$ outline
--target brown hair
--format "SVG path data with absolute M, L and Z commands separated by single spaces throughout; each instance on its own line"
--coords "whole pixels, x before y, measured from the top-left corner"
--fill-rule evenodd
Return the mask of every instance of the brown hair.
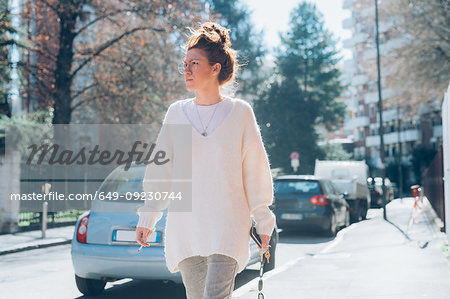
M 231 48 L 231 42 L 229 32 L 230 30 L 214 22 L 205 22 L 196 30 L 188 29 L 191 31 L 191 35 L 188 40 L 185 47 L 186 51 L 195 48 L 204 50 L 210 64 L 221 63 L 221 70 L 218 77 L 219 85 L 223 85 L 232 82 L 238 67 L 236 62 L 237 56 L 237 52 Z

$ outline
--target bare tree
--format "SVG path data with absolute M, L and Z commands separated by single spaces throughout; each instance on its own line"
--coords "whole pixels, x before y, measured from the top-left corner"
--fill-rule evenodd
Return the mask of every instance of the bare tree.
M 201 8 L 197 1 L 177 1 L 117 0 L 113 1 L 99 0 L 37 0 L 28 6 L 26 13 L 29 18 L 33 18 L 36 25 L 36 34 L 30 37 L 31 49 L 36 55 L 36 60 L 34 64 L 23 64 L 25 68 L 32 73 L 45 105 L 51 105 L 54 109 L 53 124 L 70 124 L 72 112 L 81 105 L 86 104 L 86 101 L 77 99 L 98 85 L 100 77 L 76 90 L 72 90 L 74 81 L 77 76 L 87 69 L 95 69 L 96 61 L 105 57 L 108 50 L 116 46 L 123 40 L 136 41 L 130 38 L 144 32 L 148 32 L 159 38 L 170 35 L 173 31 L 196 19 L 195 16 Z M 97 34 L 107 27 L 111 29 L 107 34 Z M 116 61 L 124 62 L 122 57 L 115 57 Z
M 450 33 L 449 2 L 445 0 L 398 0 L 391 3 L 385 12 L 394 21 L 396 34 L 403 39 L 402 46 L 393 49 L 386 58 L 385 63 L 386 69 L 392 68 L 394 71 L 390 73 L 388 80 L 399 92 L 397 96 L 400 105 L 412 111 L 416 110 L 420 103 L 424 103 L 432 99 L 441 99 L 450 79 Z
M 94 72 L 86 72 L 92 83 L 82 87 L 77 93 L 81 96 L 74 106 L 74 114 L 86 114 L 86 108 L 90 107 L 95 111 L 96 117 L 95 121 L 102 123 L 148 123 L 160 121 L 169 103 L 182 96 L 185 91 L 183 77 L 177 70 L 178 64 L 182 61 L 183 51 L 181 47 L 185 40 L 184 35 L 188 30 L 184 27 L 191 26 L 195 22 L 200 21 L 199 14 L 201 6 L 197 6 L 197 12 L 193 10 L 193 2 L 185 3 L 177 8 L 185 11 L 190 10 L 189 17 L 179 17 L 177 22 L 169 23 L 170 19 L 164 15 L 145 20 L 134 17 L 129 17 L 126 24 L 106 20 L 99 25 L 96 31 L 96 37 L 101 40 L 107 40 L 112 38 L 119 27 L 127 26 L 131 28 L 147 25 L 159 26 L 164 25 L 168 29 L 157 33 L 147 30 L 125 37 L 107 49 L 95 59 Z

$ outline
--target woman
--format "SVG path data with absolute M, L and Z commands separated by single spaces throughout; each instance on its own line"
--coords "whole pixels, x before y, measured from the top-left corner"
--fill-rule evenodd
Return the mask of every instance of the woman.
M 272 179 L 269 162 L 252 108 L 247 102 L 225 96 L 220 93 L 220 88 L 234 79 L 237 66 L 235 52 L 231 47 L 229 31 L 216 23 L 206 22 L 193 32 L 187 43 L 183 68 L 187 90 L 196 92 L 194 98 L 174 102 L 168 109 L 163 124 L 187 124 L 192 135 L 192 173 L 192 211 L 186 212 L 168 213 L 165 231 L 165 247 L 166 263 L 170 272 L 174 273 L 180 271 L 188 299 L 215 298 L 219 299 L 230 298 L 234 287 L 235 276 L 245 268 L 249 258 L 249 234 L 252 214 L 256 222 L 256 229 L 262 240 L 262 249 L 267 251 L 276 218 L 268 207 L 272 203 L 273 195 Z M 145 206 L 138 209 L 139 219 L 136 231 L 136 240 L 140 245 L 149 246 L 146 242 L 158 220 L 162 217 L 161 206 L 156 210 L 150 208 L 151 201 L 146 201 Z M 177 146 L 177 141 L 168 139 L 163 144 L 173 149 L 173 156 L 181 153 L 183 149 Z M 148 166 L 143 185 L 146 192 L 159 187 L 145 181 L 152 176 Z M 168 174 L 174 165 L 166 164 L 169 169 Z M 174 161 L 183 160 L 175 157 Z

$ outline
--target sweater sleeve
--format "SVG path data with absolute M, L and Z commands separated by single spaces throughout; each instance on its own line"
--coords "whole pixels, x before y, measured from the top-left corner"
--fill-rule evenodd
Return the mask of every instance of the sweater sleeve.
M 170 204 L 170 199 L 164 197 L 165 192 L 170 192 L 172 186 L 173 152 L 173 148 L 171 140 L 170 128 L 167 124 L 168 115 L 170 110 L 170 106 L 164 118 L 163 124 L 159 132 L 153 153 L 157 154 L 160 150 L 166 154 L 158 160 L 164 163 L 157 164 L 153 162 L 147 165 L 142 183 L 143 185 L 143 190 L 146 196 L 145 204 L 137 209 L 137 213 L 139 216 L 137 227 L 145 227 L 149 229 L 153 228 L 162 217 L 163 213 L 162 211 L 168 208 Z
M 271 235 L 274 228 L 275 220 L 275 216 L 269 208 L 273 201 L 273 186 L 272 177 L 269 160 L 265 150 L 260 131 L 252 108 L 249 105 L 244 134 L 243 173 L 243 180 L 245 192 L 251 214 L 256 222 L 256 230 L 258 234 Z

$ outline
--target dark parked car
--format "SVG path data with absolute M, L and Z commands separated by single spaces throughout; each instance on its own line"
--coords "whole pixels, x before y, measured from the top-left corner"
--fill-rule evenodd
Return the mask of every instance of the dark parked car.
M 350 221 L 349 207 L 343 195 L 338 191 L 330 180 L 317 178 L 313 176 L 291 175 L 281 176 L 274 179 L 274 192 L 275 200 L 273 210 L 276 217 L 276 221 L 279 228 L 292 228 L 312 230 L 318 230 L 324 232 L 329 236 L 334 236 L 339 228 L 348 226 Z

